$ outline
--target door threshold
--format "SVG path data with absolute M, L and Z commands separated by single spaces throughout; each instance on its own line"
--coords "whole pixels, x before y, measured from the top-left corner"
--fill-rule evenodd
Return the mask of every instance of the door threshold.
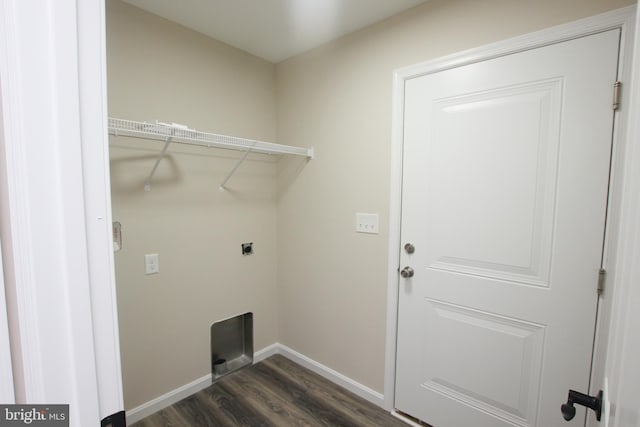
M 403 412 L 396 409 L 394 409 L 390 412 L 391 415 L 400 420 L 411 426 L 416 427 L 433 427 L 428 424 L 422 421 Z

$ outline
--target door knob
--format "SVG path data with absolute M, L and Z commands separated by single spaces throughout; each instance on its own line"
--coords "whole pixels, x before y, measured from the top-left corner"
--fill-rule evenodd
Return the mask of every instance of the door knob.
M 573 405 L 576 404 L 584 406 L 595 411 L 597 420 L 600 421 L 601 417 L 602 407 L 603 392 L 600 390 L 597 396 L 590 396 L 573 390 L 569 390 L 567 401 L 567 403 L 561 405 L 561 411 L 565 420 L 570 421 L 575 417 L 576 409 Z
M 400 271 L 400 275 L 404 278 L 408 278 L 413 277 L 414 273 L 414 271 L 411 267 L 407 266 Z

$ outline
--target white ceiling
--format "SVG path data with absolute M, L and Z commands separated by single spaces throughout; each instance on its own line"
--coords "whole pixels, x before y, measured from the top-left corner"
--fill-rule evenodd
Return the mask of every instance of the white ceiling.
M 274 63 L 278 62 L 379 21 L 422 3 L 428 0 L 178 0 L 123 0 L 128 3 L 170 20 Z

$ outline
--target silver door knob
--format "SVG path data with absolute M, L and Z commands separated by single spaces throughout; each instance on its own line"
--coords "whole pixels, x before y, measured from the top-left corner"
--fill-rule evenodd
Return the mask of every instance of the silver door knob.
M 414 271 L 411 267 L 407 266 L 400 271 L 400 275 L 404 278 L 408 278 L 413 277 L 414 273 Z

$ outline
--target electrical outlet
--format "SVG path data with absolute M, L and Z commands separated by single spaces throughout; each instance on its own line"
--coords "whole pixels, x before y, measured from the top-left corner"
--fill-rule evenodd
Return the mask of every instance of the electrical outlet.
M 150 274 L 154 274 L 159 273 L 159 258 L 158 254 L 146 254 L 145 257 L 145 274 L 149 275 Z
M 379 234 L 379 218 L 378 214 L 362 213 L 356 213 L 356 232 L 363 233 L 375 234 Z

